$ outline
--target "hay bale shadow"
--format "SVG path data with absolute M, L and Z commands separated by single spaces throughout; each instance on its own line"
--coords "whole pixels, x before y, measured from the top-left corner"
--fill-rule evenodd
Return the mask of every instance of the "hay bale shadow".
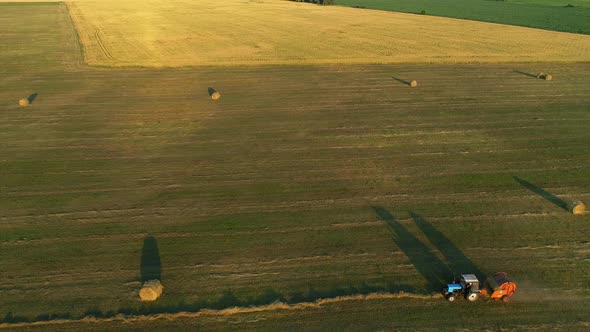
M 518 70 L 513 70 L 513 72 L 523 75 L 537 79 L 537 75 L 525 72 Z
M 408 86 L 411 86 L 411 81 L 404 80 L 393 76 L 392 78 L 397 81 Z
M 141 257 L 140 267 L 141 281 L 143 283 L 147 281 L 156 279 L 161 281 L 161 272 L 162 268 L 158 245 L 156 238 L 152 236 L 147 236 L 144 240 Z
M 541 188 L 536 186 L 529 182 L 516 176 L 513 176 L 513 179 L 524 187 L 528 189 L 534 193 L 540 196 L 561 208 L 567 211 L 569 211 L 567 202 L 548 192 Z
M 35 99 L 37 98 L 38 94 L 39 93 L 34 92 L 36 93 L 31 94 L 27 99 L 30 105 L 31 104 L 32 104 Z
M 211 96 L 216 92 L 218 92 L 212 87 L 208 87 L 208 93 L 209 97 L 213 97 Z

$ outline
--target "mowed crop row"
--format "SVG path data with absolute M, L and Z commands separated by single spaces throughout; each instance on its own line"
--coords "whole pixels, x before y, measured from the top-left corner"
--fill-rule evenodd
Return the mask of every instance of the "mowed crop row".
M 517 183 L 514 175 L 565 199 L 590 200 L 588 139 L 590 70 L 588 64 L 454 65 L 280 66 L 232 68 L 111 70 L 82 67 L 63 69 L 67 57 L 77 57 L 62 50 L 76 44 L 64 6 L 30 5 L 26 18 L 19 15 L 23 7 L 4 7 L 0 17 L 12 31 L 8 41 L 22 57 L 10 52 L 0 52 L 3 76 L 0 80 L 0 192 L 0 316 L 13 315 L 42 320 L 52 314 L 71 315 L 191 310 L 206 305 L 221 307 L 269 303 L 279 299 L 295 302 L 374 291 L 432 293 L 454 273 L 477 270 L 485 273 L 506 270 L 520 283 L 519 300 L 533 302 L 532 312 L 519 303 L 519 316 L 540 324 L 546 321 L 544 301 L 563 303 L 568 308 L 588 300 L 589 216 L 574 216 Z M 155 304 L 142 306 L 138 300 L 142 247 L 148 234 L 157 240 L 165 294 Z M 515 324 L 503 307 L 482 303 L 478 307 Z M 555 81 L 541 81 L 515 71 L 531 73 L 542 71 L 554 74 Z M 16 101 L 35 91 L 40 95 L 28 108 L 19 108 Z M 440 310 L 447 304 L 442 300 L 411 304 Z M 219 90 L 223 98 L 213 102 L 206 93 L 209 86 Z M 420 82 L 417 88 L 410 88 L 392 77 Z M 374 311 L 371 305 L 363 305 L 359 320 Z M 577 315 L 561 316 L 563 324 L 574 324 Z M 39 41 L 33 49 L 25 41 L 33 34 Z M 407 302 L 391 301 L 392 313 Z M 495 324 L 484 318 L 481 324 Z
M 184 0 L 171 3 L 161 0 L 110 1 L 68 1 L 68 7 L 76 25 L 85 51 L 85 61 L 90 65 L 168 67 L 211 65 L 224 65 L 368 63 L 479 63 L 547 61 L 569 62 L 590 60 L 590 36 L 554 32 L 495 24 L 435 17 L 330 6 L 317 6 L 312 4 L 273 0 L 252 1 L 230 0 L 221 3 L 202 0 Z

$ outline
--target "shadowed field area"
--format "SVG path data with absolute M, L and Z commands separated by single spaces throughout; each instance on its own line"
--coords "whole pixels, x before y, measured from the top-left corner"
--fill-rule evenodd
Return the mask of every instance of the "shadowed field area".
M 440 317 L 456 310 L 468 312 L 473 328 L 553 324 L 570 327 L 584 321 L 579 310 L 589 301 L 590 215 L 574 216 L 514 178 L 522 179 L 561 200 L 590 200 L 589 112 L 590 64 L 406 65 L 212 67 L 197 69 L 112 69 L 84 67 L 65 5 L 29 5 L 25 17 L 20 6 L 2 5 L 0 19 L 10 30 L 0 51 L 0 273 L 0 319 L 5 322 L 165 312 L 266 304 L 279 300 L 294 303 L 339 296 L 380 291 L 428 294 L 451 276 L 433 275 L 424 262 L 435 259 L 451 269 L 478 269 L 483 273 L 507 271 L 520 285 L 511 316 L 503 304 L 480 302 L 472 309 L 459 303 L 456 308 L 441 300 L 391 299 L 360 304 L 333 303 L 325 308 L 179 320 L 179 324 L 214 329 L 233 321 L 243 322 L 242 328 L 329 326 L 324 324 L 361 329 L 360 322 L 371 322 L 371 328 L 406 327 L 419 320 L 425 328 L 440 327 Z M 144 274 L 159 273 L 165 290 L 161 300 L 142 305 L 136 298 Z M 554 81 L 535 80 L 514 71 L 552 73 Z M 35 102 L 25 108 L 18 107 L 18 100 L 37 92 Z M 415 89 L 394 80 L 393 76 L 420 82 Z M 215 102 L 206 91 L 212 86 L 224 96 Z M 447 327 L 464 327 L 464 321 L 448 320 Z M 86 327 L 110 329 L 110 322 Z

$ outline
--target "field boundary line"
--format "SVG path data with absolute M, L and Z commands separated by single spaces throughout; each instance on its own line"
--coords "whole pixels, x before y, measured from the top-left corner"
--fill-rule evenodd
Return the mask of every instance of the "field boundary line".
M 218 310 L 212 309 L 204 309 L 194 312 L 183 311 L 175 313 L 166 313 L 150 315 L 131 315 L 117 314 L 116 316 L 108 318 L 99 318 L 92 316 L 88 316 L 78 319 L 60 319 L 44 321 L 39 321 L 19 323 L 0 323 L 0 329 L 9 329 L 19 327 L 41 326 L 54 325 L 61 325 L 75 323 L 103 323 L 112 322 L 131 323 L 145 321 L 166 320 L 170 321 L 181 318 L 197 318 L 203 316 L 219 317 L 226 316 L 231 316 L 239 314 L 283 310 L 287 311 L 292 310 L 316 309 L 329 304 L 352 301 L 364 301 L 394 299 L 409 299 L 428 300 L 441 298 L 442 294 L 418 294 L 402 292 L 396 293 L 380 293 L 371 293 L 364 295 L 360 294 L 321 299 L 311 302 L 304 302 L 289 304 L 282 302 L 277 302 L 270 304 L 258 306 L 240 307 L 232 307 Z
M 82 22 L 86 19 L 82 11 L 74 2 L 70 1 L 66 1 L 65 4 L 70 21 L 71 21 L 76 34 L 77 40 L 83 60 L 86 65 L 89 65 L 89 59 L 90 55 L 85 49 L 87 46 L 89 51 L 91 42 L 90 38 L 86 38 L 86 44 L 82 37 Z M 92 24 L 91 26 L 94 30 L 93 36 L 96 40 L 98 47 L 109 61 L 115 59 L 104 43 L 100 35 L 102 32 L 100 28 L 96 25 Z
M 73 30 L 75 31 L 76 38 L 77 43 L 79 47 L 80 53 L 82 56 L 82 62 L 87 65 L 87 56 L 82 38 L 80 29 L 78 27 L 78 23 L 76 17 L 79 16 L 83 16 L 81 10 L 77 7 L 75 3 L 71 1 L 65 1 L 64 3 L 66 8 L 67 14 L 72 25 Z
M 72 12 L 73 8 L 70 7 L 75 6 L 74 2 L 67 1 L 59 3 L 63 6 L 62 9 L 65 7 L 65 11 L 68 18 L 67 23 L 70 27 L 72 36 L 75 40 L 75 44 L 77 45 L 78 50 L 78 54 L 76 57 L 75 65 L 74 69 L 81 67 L 86 64 L 85 58 L 86 60 L 85 50 L 83 45 L 81 39 L 80 33 L 78 29 Z M 66 63 L 65 65 L 67 66 L 71 65 Z M 79 11 L 79 9 L 75 8 Z
M 174 232 L 157 234 L 159 238 L 193 238 L 206 237 L 249 236 L 264 234 L 284 234 L 300 232 L 321 231 L 334 231 L 342 229 L 360 228 L 367 227 L 382 227 L 388 224 L 381 220 L 366 220 L 366 221 L 339 223 L 332 223 L 328 225 L 311 226 L 303 227 L 293 227 L 267 230 L 237 231 L 229 235 L 222 232 L 190 233 L 182 233 Z M 115 239 L 127 239 L 132 238 L 139 239 L 145 237 L 148 233 L 138 232 L 139 233 L 94 235 L 73 237 L 57 237 L 0 242 L 0 247 L 5 246 L 14 246 L 36 244 L 59 241 L 89 241 Z M 529 218 L 548 217 L 560 217 L 564 213 L 552 212 L 543 212 L 535 213 L 525 212 L 527 213 L 505 214 L 486 214 L 466 216 L 429 217 L 429 220 L 436 222 L 458 222 L 466 220 L 481 220 L 489 218 L 494 219 Z M 401 218 L 397 220 L 402 223 L 413 223 L 413 218 Z M 586 211 L 585 214 L 590 214 L 590 211 Z M 530 197 L 535 197 L 535 195 L 530 195 Z M 4 224 L 9 224 L 9 221 Z

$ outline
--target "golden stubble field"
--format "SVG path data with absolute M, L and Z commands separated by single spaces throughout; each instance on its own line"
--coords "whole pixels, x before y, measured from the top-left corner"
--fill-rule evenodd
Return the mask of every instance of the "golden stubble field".
M 590 60 L 590 36 L 555 32 L 526 28 L 446 18 L 330 6 L 322 6 L 278 0 L 228 0 L 223 2 L 199 0 L 129 0 L 125 1 L 103 0 L 68 1 L 68 8 L 78 30 L 87 63 L 93 65 L 167 67 L 210 65 L 274 64 L 381 63 L 481 63 L 549 61 L 570 62 Z

